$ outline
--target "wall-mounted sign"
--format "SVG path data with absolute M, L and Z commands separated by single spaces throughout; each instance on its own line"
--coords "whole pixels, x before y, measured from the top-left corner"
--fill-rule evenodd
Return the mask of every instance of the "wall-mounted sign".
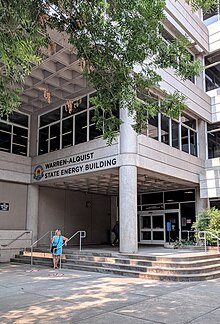
M 70 157 L 36 165 L 33 171 L 33 180 L 37 181 L 44 180 L 48 180 L 53 178 L 57 178 L 90 172 L 96 171 L 98 170 L 111 168 L 116 166 L 117 162 L 116 157 L 108 157 L 101 159 L 95 159 L 94 152 L 85 153 Z
M 0 211 L 9 211 L 9 203 L 4 202 L 0 202 Z

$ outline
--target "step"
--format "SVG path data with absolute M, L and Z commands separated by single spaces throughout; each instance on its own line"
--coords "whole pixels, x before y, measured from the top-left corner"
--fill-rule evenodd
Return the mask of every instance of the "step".
M 198 274 L 181 274 L 175 275 L 156 273 L 143 273 L 127 270 L 111 269 L 103 267 L 98 267 L 78 265 L 66 262 L 62 264 L 62 268 L 75 270 L 95 272 L 118 275 L 123 276 L 133 277 L 150 280 L 154 280 L 177 281 L 199 281 L 215 279 L 220 277 L 220 271 L 213 271 L 208 273 Z M 33 263 L 34 265 L 47 266 L 51 266 L 51 262 L 46 261 L 44 260 L 43 262 L 35 259 Z M 16 258 L 11 260 L 12 262 L 21 263 L 29 263 L 27 259 L 23 260 L 22 258 Z
M 188 261 L 205 260 L 209 259 L 218 258 L 220 259 L 220 253 L 208 253 L 202 252 L 204 253 L 181 253 L 177 255 L 173 256 L 174 255 L 158 256 L 148 256 L 136 254 L 125 254 L 121 255 L 125 258 L 130 259 L 135 259 L 144 261 L 144 260 L 168 262 L 184 262 Z
M 168 261 L 158 261 L 154 261 L 138 259 L 124 259 L 120 257 L 107 257 L 109 258 L 103 257 L 86 256 L 78 255 L 66 255 L 66 259 L 69 260 L 89 261 L 94 262 L 105 262 L 115 264 L 127 264 L 133 266 L 143 266 L 147 267 L 149 266 L 153 266 L 164 267 L 162 266 L 178 268 L 191 267 L 204 266 L 208 264 L 206 263 L 213 264 L 220 264 L 220 258 L 191 261 L 182 261 L 182 262 L 178 260 L 180 262 Z
M 185 268 L 177 267 L 170 267 L 170 263 L 166 264 L 161 262 L 161 266 L 156 265 L 149 266 L 133 265 L 120 263 L 104 262 L 96 262 L 88 260 L 82 260 L 72 259 L 68 258 L 66 261 L 64 258 L 63 262 L 70 264 L 78 265 L 83 266 L 90 266 L 99 268 L 106 267 L 104 268 L 123 270 L 128 270 L 137 272 L 141 272 L 167 274 L 189 274 L 204 273 L 212 271 L 216 271 L 220 270 L 220 263 L 212 265 L 213 264 L 207 264 L 208 262 L 202 266 L 198 267 L 183 267 Z M 33 258 L 33 260 L 37 259 L 38 261 L 43 262 L 44 260 L 51 259 L 51 257 L 49 258 L 41 256 Z M 30 256 L 25 255 L 23 256 L 17 256 L 14 258 L 21 258 L 26 259 L 30 261 Z M 185 266 L 188 264 L 186 262 Z
M 147 268 L 147 273 L 152 273 L 167 274 L 172 275 L 187 274 L 191 275 L 192 274 L 203 274 L 216 271 L 220 271 L 220 264 L 218 265 L 207 265 L 202 267 L 192 268 L 191 267 L 187 268 L 177 268 L 159 267 L 151 267 Z

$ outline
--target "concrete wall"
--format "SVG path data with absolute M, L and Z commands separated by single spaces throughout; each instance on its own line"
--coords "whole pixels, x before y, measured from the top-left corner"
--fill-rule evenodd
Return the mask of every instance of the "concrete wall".
M 0 202 L 9 202 L 9 211 L 0 211 L 0 230 L 21 230 L 26 228 L 26 223 L 27 201 L 27 185 L 15 183 L 0 182 Z
M 140 135 L 138 138 L 138 148 L 139 152 L 138 161 L 138 166 L 145 169 L 181 179 L 192 182 L 198 184 L 199 182 L 199 175 L 204 169 L 204 162 L 203 160 L 186 153 L 150 138 L 144 135 Z
M 111 199 L 109 196 L 88 194 L 80 192 L 76 192 L 68 190 L 56 189 L 44 187 L 40 187 L 39 212 L 39 230 L 38 238 L 49 230 L 53 230 L 59 228 L 62 230 L 64 235 L 68 237 L 78 230 L 87 230 L 87 237 L 83 242 L 87 244 L 96 244 L 107 243 L 109 239 L 111 227 Z M 79 239 L 74 239 L 72 243 L 76 244 Z M 44 239 L 43 243 L 47 243 L 48 239 Z
M 207 27 L 203 24 L 201 20 L 196 14 L 191 11 L 191 7 L 184 2 L 186 1 L 180 0 L 175 1 L 171 0 L 167 0 L 166 2 L 165 13 L 166 13 L 176 21 L 176 22 L 186 33 L 188 35 L 206 52 L 208 51 L 208 31 Z
M 198 116 L 208 121 L 211 121 L 211 111 L 210 107 L 211 103 L 211 98 L 202 90 L 197 86 L 188 80 L 182 81 L 179 77 L 174 74 L 176 72 L 170 68 L 165 70 L 160 70 L 159 73 L 164 80 L 160 83 L 161 89 L 171 93 L 178 91 L 187 98 L 186 101 L 187 107 L 194 113 Z
M 208 26 L 209 36 L 209 52 L 213 52 L 219 49 L 220 49 L 220 22 L 218 21 Z
M 206 166 L 205 170 L 201 173 L 200 178 L 200 197 L 203 198 L 209 198 L 220 197 L 220 158 L 215 158 L 213 159 L 209 159 L 205 161 L 205 166 Z
M 30 183 L 31 175 L 31 158 L 3 152 L 0 152 L 0 180 L 6 181 L 10 181 L 22 183 Z

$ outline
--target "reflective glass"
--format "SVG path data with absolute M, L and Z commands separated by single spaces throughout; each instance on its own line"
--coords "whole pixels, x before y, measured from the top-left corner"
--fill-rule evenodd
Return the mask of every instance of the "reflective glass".
M 40 127 L 48 125 L 59 120 L 60 120 L 60 108 L 57 109 L 52 111 L 48 113 L 41 116 L 40 117 Z
M 169 145 L 169 118 L 163 115 L 161 115 L 161 142 L 162 142 Z
M 12 126 L 7 124 L 3 123 L 0 122 L 0 150 L 6 152 L 10 152 L 11 148 L 11 136 Z
M 39 155 L 43 154 L 48 153 L 48 144 L 49 140 L 48 142 L 49 136 L 49 127 L 45 127 L 45 128 L 39 130 L 39 148 L 38 153 Z
M 189 153 L 189 143 L 188 132 L 188 128 L 187 128 L 183 126 L 181 126 L 181 137 L 182 147 L 182 151 Z
M 81 114 L 75 116 L 75 145 L 81 143 L 88 141 L 87 140 L 87 112 L 85 112 Z
M 62 121 L 62 148 L 65 148 L 73 145 L 73 118 L 71 117 Z
M 12 149 L 12 153 L 22 155 L 27 155 L 28 139 L 28 130 L 20 127 L 13 126 L 13 140 Z
M 172 146 L 179 149 L 179 123 L 173 120 L 172 121 Z
M 50 152 L 55 151 L 60 149 L 60 123 L 56 123 L 56 124 L 50 126 Z

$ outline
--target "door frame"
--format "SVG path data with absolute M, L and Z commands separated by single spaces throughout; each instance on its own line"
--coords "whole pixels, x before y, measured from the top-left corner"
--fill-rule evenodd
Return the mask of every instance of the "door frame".
M 178 213 L 179 233 L 179 238 L 181 241 L 181 218 L 180 209 L 173 209 L 171 210 L 162 210 L 144 211 L 140 211 L 138 212 L 139 222 L 139 234 L 140 238 L 139 243 L 144 244 L 162 244 L 166 243 L 166 228 L 165 217 L 166 213 Z M 155 216 L 160 216 L 163 215 L 163 223 L 164 227 L 163 228 L 164 236 L 164 240 L 153 240 L 153 226 L 152 217 Z M 151 216 L 151 228 L 143 230 L 141 227 L 142 222 L 141 217 L 143 217 L 144 216 Z M 151 240 L 142 240 L 141 237 L 143 232 L 151 232 Z

